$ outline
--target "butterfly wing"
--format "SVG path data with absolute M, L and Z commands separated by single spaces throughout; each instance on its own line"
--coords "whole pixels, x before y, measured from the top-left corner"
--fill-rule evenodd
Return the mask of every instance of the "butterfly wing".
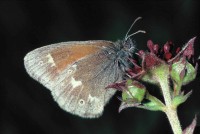
M 25 56 L 24 61 L 25 67 L 29 75 L 49 89 L 60 107 L 69 112 L 82 117 L 91 118 L 97 117 L 101 115 L 103 111 L 105 105 L 114 94 L 115 90 L 110 89 L 105 91 L 105 87 L 114 82 L 121 80 L 121 72 L 118 68 L 113 59 L 106 53 L 109 51 L 109 47 L 114 45 L 113 43 L 108 41 L 82 41 L 80 42 L 65 42 L 42 47 L 34 50 L 29 53 Z

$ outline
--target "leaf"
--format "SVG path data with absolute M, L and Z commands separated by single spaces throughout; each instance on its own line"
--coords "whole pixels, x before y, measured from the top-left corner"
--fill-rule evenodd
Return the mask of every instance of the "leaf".
M 196 127 L 197 119 L 196 114 L 195 117 L 190 125 L 184 129 L 183 134 L 193 134 L 195 127 Z
M 187 95 L 182 94 L 175 96 L 172 101 L 172 105 L 175 107 L 177 107 L 181 104 L 185 102 L 190 96 L 192 93 L 192 89 L 191 91 L 186 94 Z
M 151 111 L 163 111 L 165 106 L 161 101 L 154 96 L 150 95 L 152 94 L 147 93 L 146 98 L 147 100 L 148 98 L 149 102 L 143 104 L 143 107 L 140 107 Z
M 132 103 L 122 102 L 120 106 L 118 111 L 119 113 L 124 109 L 131 107 L 136 107 L 140 105 L 140 103 Z

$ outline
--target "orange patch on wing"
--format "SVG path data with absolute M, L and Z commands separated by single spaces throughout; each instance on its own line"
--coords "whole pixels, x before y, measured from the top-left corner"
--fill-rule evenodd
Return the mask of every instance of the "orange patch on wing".
M 54 60 L 56 67 L 58 71 L 62 71 L 70 64 L 71 64 L 80 59 L 91 54 L 93 54 L 99 51 L 101 49 L 98 47 L 96 47 L 92 45 L 69 45 L 71 46 L 67 46 L 62 48 L 58 48 L 58 49 L 51 52 L 51 55 Z

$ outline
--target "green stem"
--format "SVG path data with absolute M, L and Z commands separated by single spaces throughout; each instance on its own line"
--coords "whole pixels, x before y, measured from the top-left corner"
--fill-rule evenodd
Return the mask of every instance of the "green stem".
M 171 126 L 174 134 L 182 134 L 182 131 L 179 119 L 178 120 L 177 109 L 172 106 L 172 100 L 170 92 L 169 82 L 167 77 L 165 76 L 161 78 L 159 78 L 159 81 L 163 95 L 165 103 L 166 107 L 165 105 L 165 110 L 164 110 L 167 116 Z
M 165 112 L 167 116 L 171 126 L 174 134 L 182 134 L 182 131 L 180 123 L 178 118 L 177 111 L 176 109 L 171 108 L 167 106 L 166 107 L 166 111 Z

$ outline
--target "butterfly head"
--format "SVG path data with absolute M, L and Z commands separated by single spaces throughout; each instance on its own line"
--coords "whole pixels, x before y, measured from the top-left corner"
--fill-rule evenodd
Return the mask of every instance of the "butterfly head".
M 130 39 L 119 41 L 116 42 L 116 43 L 118 50 L 116 53 L 116 57 L 115 62 L 117 62 L 118 65 L 121 70 L 125 72 L 125 71 L 131 67 L 131 62 L 130 64 L 129 58 L 133 57 L 135 50 L 135 48 L 136 42 L 132 40 L 129 38 Z
M 130 31 L 133 26 L 137 21 L 141 19 L 141 17 L 138 17 L 132 24 L 125 36 L 124 40 L 119 41 L 115 43 L 116 48 L 118 48 L 116 56 L 117 58 L 115 60 L 118 64 L 118 65 L 123 72 L 124 72 L 130 68 L 131 68 L 131 64 L 132 65 L 129 59 L 133 57 L 136 47 L 134 46 L 136 46 L 136 42 L 130 38 L 132 37 L 132 36 L 139 33 L 147 33 L 143 30 L 139 30 L 131 34 L 129 34 Z

